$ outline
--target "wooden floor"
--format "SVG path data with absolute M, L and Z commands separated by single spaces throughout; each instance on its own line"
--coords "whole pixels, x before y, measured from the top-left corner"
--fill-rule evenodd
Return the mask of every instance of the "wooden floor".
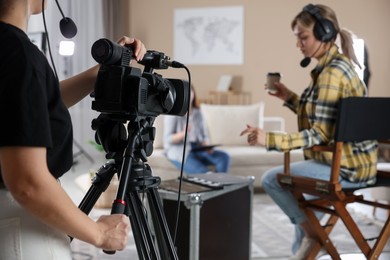
M 253 229 L 252 233 L 253 237 L 253 245 L 258 245 L 269 248 L 272 247 L 271 241 L 276 239 L 274 235 L 273 238 L 268 238 L 265 234 L 269 233 L 266 229 L 266 223 L 272 221 L 266 218 L 269 217 L 269 213 L 274 213 L 275 210 L 269 212 L 267 210 L 272 202 L 268 195 L 261 193 L 255 193 L 254 204 L 257 211 L 253 212 L 255 219 L 258 215 L 259 220 L 253 220 Z M 68 193 L 77 206 L 85 194 L 75 183 L 75 179 L 82 174 L 89 172 L 92 169 L 98 169 L 102 164 L 97 163 L 93 164 L 89 163 L 87 160 L 83 160 L 73 168 L 73 169 L 60 179 L 64 188 Z M 286 230 L 289 232 L 284 232 L 286 242 L 282 245 L 278 242 L 277 248 L 279 257 L 270 257 L 262 256 L 262 252 L 261 248 L 256 252 L 256 247 L 251 248 L 255 255 L 251 260 L 262 260 L 266 259 L 273 260 L 286 260 L 290 251 L 292 230 Z M 376 221 L 383 222 L 383 219 L 387 217 L 387 212 L 379 209 L 376 214 L 377 219 L 372 219 L 372 211 L 370 207 L 364 206 L 353 207 L 355 211 L 360 213 L 366 215 L 370 222 Z M 88 259 L 104 260 L 109 259 L 129 259 L 128 255 L 122 255 L 119 253 L 113 257 L 91 251 L 91 255 L 93 252 L 97 256 Z M 75 255 L 75 260 L 79 260 L 86 259 L 84 255 L 91 248 L 84 244 Z M 356 260 L 365 259 L 361 254 L 345 254 L 341 256 L 343 260 Z M 280 232 L 280 228 L 290 228 L 291 225 L 287 225 L 288 220 L 283 216 L 283 218 L 276 222 L 282 222 L 278 227 L 274 227 Z M 390 259 L 390 251 L 388 251 L 383 253 L 379 259 L 384 260 Z M 325 255 L 317 259 L 324 260 L 332 259 L 329 256 Z M 285 248 L 282 255 L 280 252 L 281 246 Z M 364 195 L 366 196 L 370 196 L 370 192 L 366 191 Z M 263 240 L 256 241 L 259 236 Z
M 342 254 L 341 257 L 342 260 L 366 260 L 366 257 L 362 254 L 350 253 L 352 254 Z M 389 260 L 390 258 L 390 252 L 383 252 L 379 258 L 377 259 L 382 260 Z M 330 256 L 326 255 L 319 258 L 317 259 L 320 260 L 331 260 L 332 258 Z

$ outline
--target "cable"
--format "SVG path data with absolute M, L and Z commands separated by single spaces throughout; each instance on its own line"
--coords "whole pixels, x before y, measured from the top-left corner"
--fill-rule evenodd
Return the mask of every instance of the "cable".
M 59 4 L 58 0 L 55 0 L 55 1 L 60 12 L 62 17 L 66 17 L 65 16 Z
M 46 23 L 45 14 L 45 4 L 44 6 L 45 0 L 43 0 L 42 3 L 42 15 L 43 21 L 45 32 L 49 53 L 49 55 L 52 66 L 55 76 L 58 82 L 59 80 L 58 75 L 56 69 L 53 59 L 52 53 L 51 50 L 51 46 L 49 38 L 49 36 Z
M 182 188 L 183 170 L 184 168 L 185 154 L 187 142 L 188 129 L 190 108 L 191 96 L 191 74 L 189 70 L 185 65 L 181 64 L 181 67 L 185 69 L 187 73 L 188 77 L 189 85 L 188 97 L 187 112 L 186 123 L 184 141 L 183 153 L 181 166 L 179 180 L 178 198 L 177 200 L 176 219 L 175 223 L 173 240 L 174 246 L 176 243 L 176 239 L 178 226 L 180 211 L 181 190 Z

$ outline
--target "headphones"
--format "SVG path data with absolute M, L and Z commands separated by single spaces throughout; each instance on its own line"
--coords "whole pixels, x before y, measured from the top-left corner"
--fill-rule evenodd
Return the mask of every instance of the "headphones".
M 318 7 L 312 4 L 307 4 L 303 9 L 303 11 L 308 12 L 316 21 L 315 25 L 314 26 L 313 32 L 316 39 L 322 42 L 328 42 L 332 40 L 336 37 L 337 33 L 333 23 L 328 19 L 324 19 L 322 16 Z

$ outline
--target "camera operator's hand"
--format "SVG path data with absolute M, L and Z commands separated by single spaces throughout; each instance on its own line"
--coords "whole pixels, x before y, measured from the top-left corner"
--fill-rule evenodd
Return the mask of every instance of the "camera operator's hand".
M 119 44 L 123 46 L 132 46 L 133 48 L 134 55 L 136 60 L 138 61 L 142 60 L 145 53 L 146 53 L 146 49 L 144 45 L 139 39 L 131 38 L 130 38 L 126 36 L 122 36 L 117 42 Z
M 97 240 L 100 241 L 95 246 L 102 249 L 111 251 L 112 250 L 116 251 L 117 250 L 123 250 L 126 246 L 128 240 L 130 223 L 129 219 L 126 215 L 120 214 L 114 214 L 112 215 L 105 215 L 100 217 L 96 222 L 100 228 L 101 238 Z

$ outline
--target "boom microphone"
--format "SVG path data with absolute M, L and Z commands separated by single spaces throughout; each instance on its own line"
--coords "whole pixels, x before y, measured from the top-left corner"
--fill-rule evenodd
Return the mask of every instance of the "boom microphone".
M 305 58 L 301 60 L 300 65 L 303 69 L 304 68 L 306 67 L 310 64 L 311 60 L 311 57 L 305 57 Z
M 318 52 L 322 45 L 322 41 L 319 46 L 316 50 L 311 56 L 303 58 L 300 63 L 300 66 L 303 68 L 307 67 L 311 62 L 311 58 Z
M 77 27 L 73 20 L 70 18 L 65 16 L 58 2 L 58 0 L 55 0 L 55 1 L 60 12 L 63 18 L 60 21 L 59 25 L 61 33 L 64 37 L 69 39 L 74 37 L 77 33 Z

